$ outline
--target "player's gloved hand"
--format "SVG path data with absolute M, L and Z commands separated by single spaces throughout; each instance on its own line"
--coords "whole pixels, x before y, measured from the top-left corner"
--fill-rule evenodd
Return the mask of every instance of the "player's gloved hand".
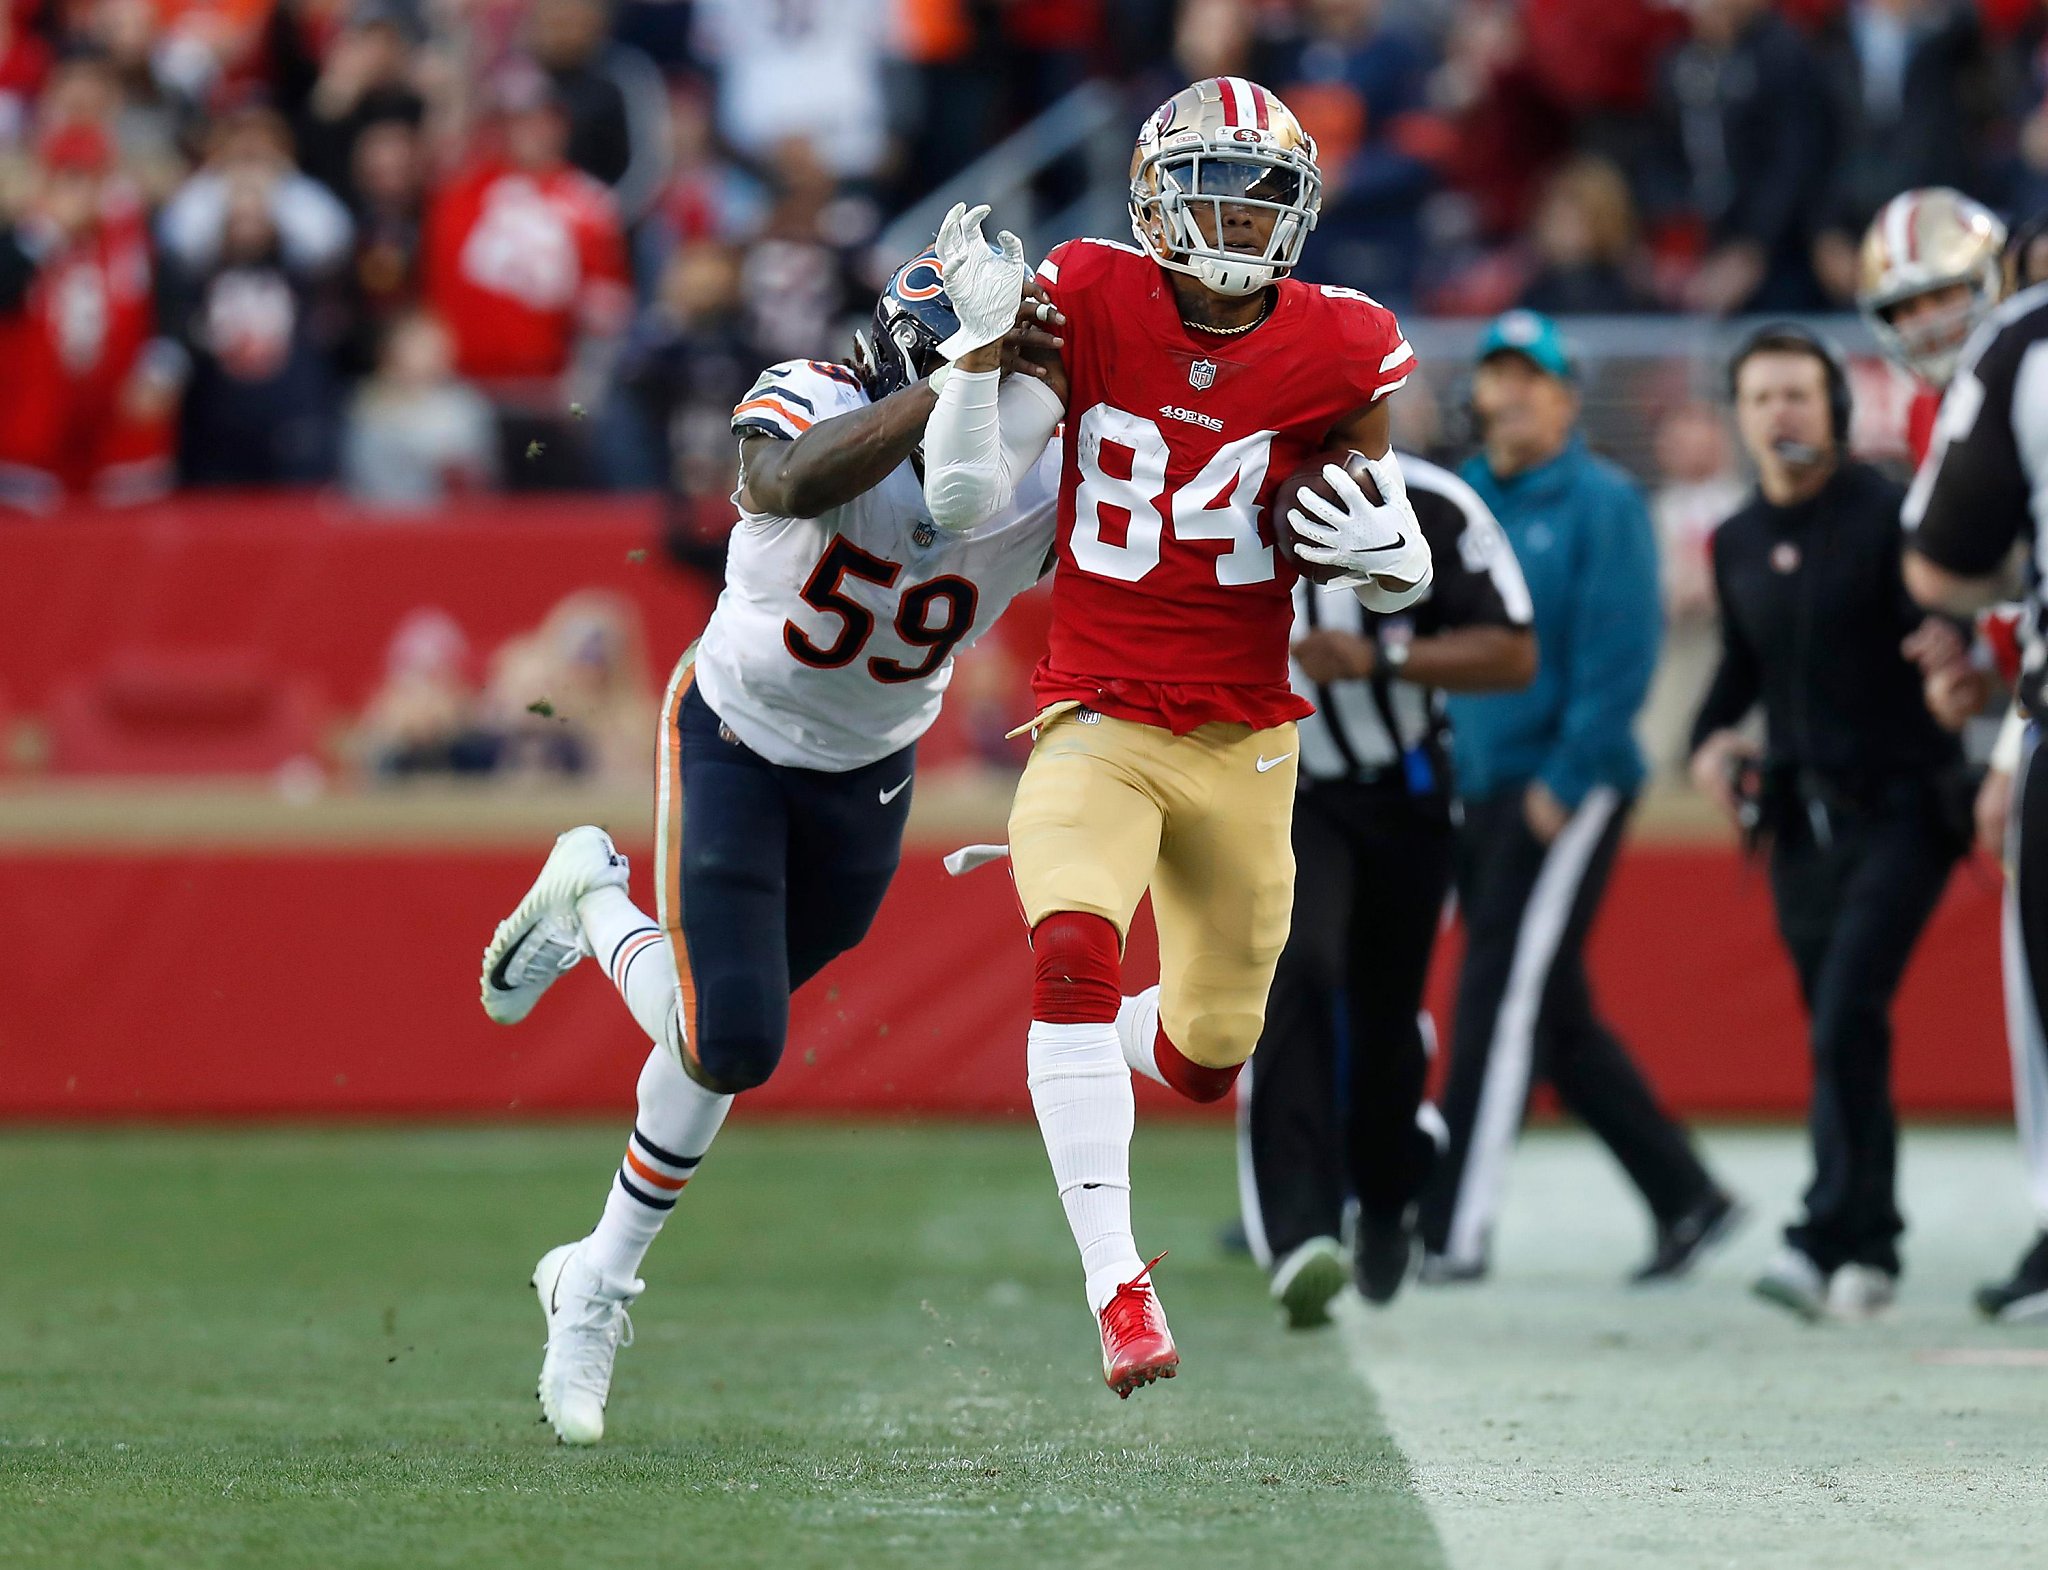
M 1383 500 L 1375 504 L 1341 464 L 1326 464 L 1322 474 L 1342 504 L 1335 504 L 1307 489 L 1297 492 L 1297 505 L 1288 512 L 1288 520 L 1302 541 L 1296 550 L 1304 560 L 1338 569 L 1349 583 L 1384 582 L 1388 587 L 1417 585 L 1429 579 L 1431 558 L 1397 461 L 1390 454 L 1380 459 L 1362 459 Z
M 1020 239 L 1007 230 L 999 233 L 1000 249 L 990 245 L 982 232 L 982 223 L 991 210 L 986 204 L 971 208 L 957 202 L 943 220 L 934 245 L 948 297 L 961 326 L 937 348 L 950 361 L 1003 339 L 1015 325 L 1028 272 Z

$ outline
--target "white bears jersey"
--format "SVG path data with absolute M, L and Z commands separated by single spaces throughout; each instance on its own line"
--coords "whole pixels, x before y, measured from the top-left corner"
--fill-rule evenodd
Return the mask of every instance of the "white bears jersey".
M 813 520 L 742 512 L 730 541 L 725 587 L 696 650 L 697 682 L 705 700 L 744 745 L 775 764 L 839 773 L 876 762 L 919 739 L 937 718 L 957 650 L 972 643 L 1048 568 L 1054 538 L 1059 450 L 1056 442 L 1019 486 L 1012 506 L 971 530 L 949 533 L 932 523 L 916 469 L 908 461 L 867 492 Z M 863 407 L 871 400 L 859 380 L 845 367 L 798 359 L 769 368 L 733 413 L 734 433 L 793 440 L 816 422 Z

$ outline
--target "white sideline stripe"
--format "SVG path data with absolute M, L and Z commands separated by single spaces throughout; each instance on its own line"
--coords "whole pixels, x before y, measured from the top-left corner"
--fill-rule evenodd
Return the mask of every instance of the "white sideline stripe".
M 1379 368 L 1382 373 L 1391 370 L 1413 355 L 1413 349 L 1405 338 L 1383 358 Z
M 1241 1216 L 1251 1254 L 1262 1271 L 1270 1271 L 1273 1260 L 1258 1192 L 1252 1153 L 1250 1126 L 1253 1066 L 1248 1058 L 1241 1069 L 1236 1088 L 1236 1160 Z
M 2003 988 L 2014 1094 L 2016 1131 L 2027 1174 L 2029 1195 L 2039 1223 L 2048 1229 L 2048 1044 L 2024 946 L 2018 899 L 2018 883 L 2023 861 L 2023 808 L 2030 775 L 2038 755 L 2038 741 L 2026 747 L 2015 777 L 2007 836 L 2008 875 L 2002 901 L 2001 942 Z
M 1571 911 L 1593 854 L 1620 801 L 1616 789 L 1600 785 L 1590 791 L 1548 849 L 1519 924 L 1509 977 L 1496 1014 L 1477 1113 L 1447 1241 L 1447 1258 L 1457 1263 L 1478 1263 L 1504 1192 L 1508 1164 L 1525 1110 L 1541 1000 Z

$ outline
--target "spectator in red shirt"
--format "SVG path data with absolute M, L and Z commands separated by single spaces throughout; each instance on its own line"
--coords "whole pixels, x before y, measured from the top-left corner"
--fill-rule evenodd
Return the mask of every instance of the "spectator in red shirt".
M 568 371 L 579 340 L 588 335 L 609 339 L 622 328 L 630 305 L 622 230 L 610 195 L 596 182 L 566 161 L 567 120 L 544 75 L 521 70 L 500 79 L 496 146 L 440 190 L 429 210 L 427 247 L 427 296 L 453 332 L 459 372 L 493 383 L 558 379 Z
M 429 208 L 425 249 L 426 300 L 452 333 L 458 373 L 481 382 L 506 417 L 502 428 L 511 483 L 575 482 L 582 469 L 560 422 L 581 389 L 601 386 L 615 341 L 631 313 L 631 295 L 622 227 L 610 192 L 566 160 L 569 120 L 547 77 L 528 62 L 514 62 L 494 83 L 496 123 L 485 128 L 486 151 L 440 190 Z
M 182 374 L 177 350 L 154 342 L 151 257 L 143 208 L 125 183 L 110 178 L 114 150 L 105 132 L 93 123 L 71 123 L 54 128 L 39 147 L 35 194 L 22 221 L 0 230 L 0 454 L 0 504 L 45 512 L 72 496 L 119 504 L 147 499 L 166 491 L 171 479 L 172 419 Z

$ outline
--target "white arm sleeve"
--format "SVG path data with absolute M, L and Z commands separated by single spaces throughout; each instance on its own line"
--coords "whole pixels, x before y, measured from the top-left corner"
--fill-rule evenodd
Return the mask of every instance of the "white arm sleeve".
M 1039 459 L 1064 411 L 1054 392 L 1032 377 L 1020 374 L 1003 377 L 999 371 L 964 372 L 955 365 L 947 375 L 926 428 L 924 450 L 926 503 L 935 523 L 950 531 L 965 531 L 995 515 L 1011 502 L 1017 485 Z

